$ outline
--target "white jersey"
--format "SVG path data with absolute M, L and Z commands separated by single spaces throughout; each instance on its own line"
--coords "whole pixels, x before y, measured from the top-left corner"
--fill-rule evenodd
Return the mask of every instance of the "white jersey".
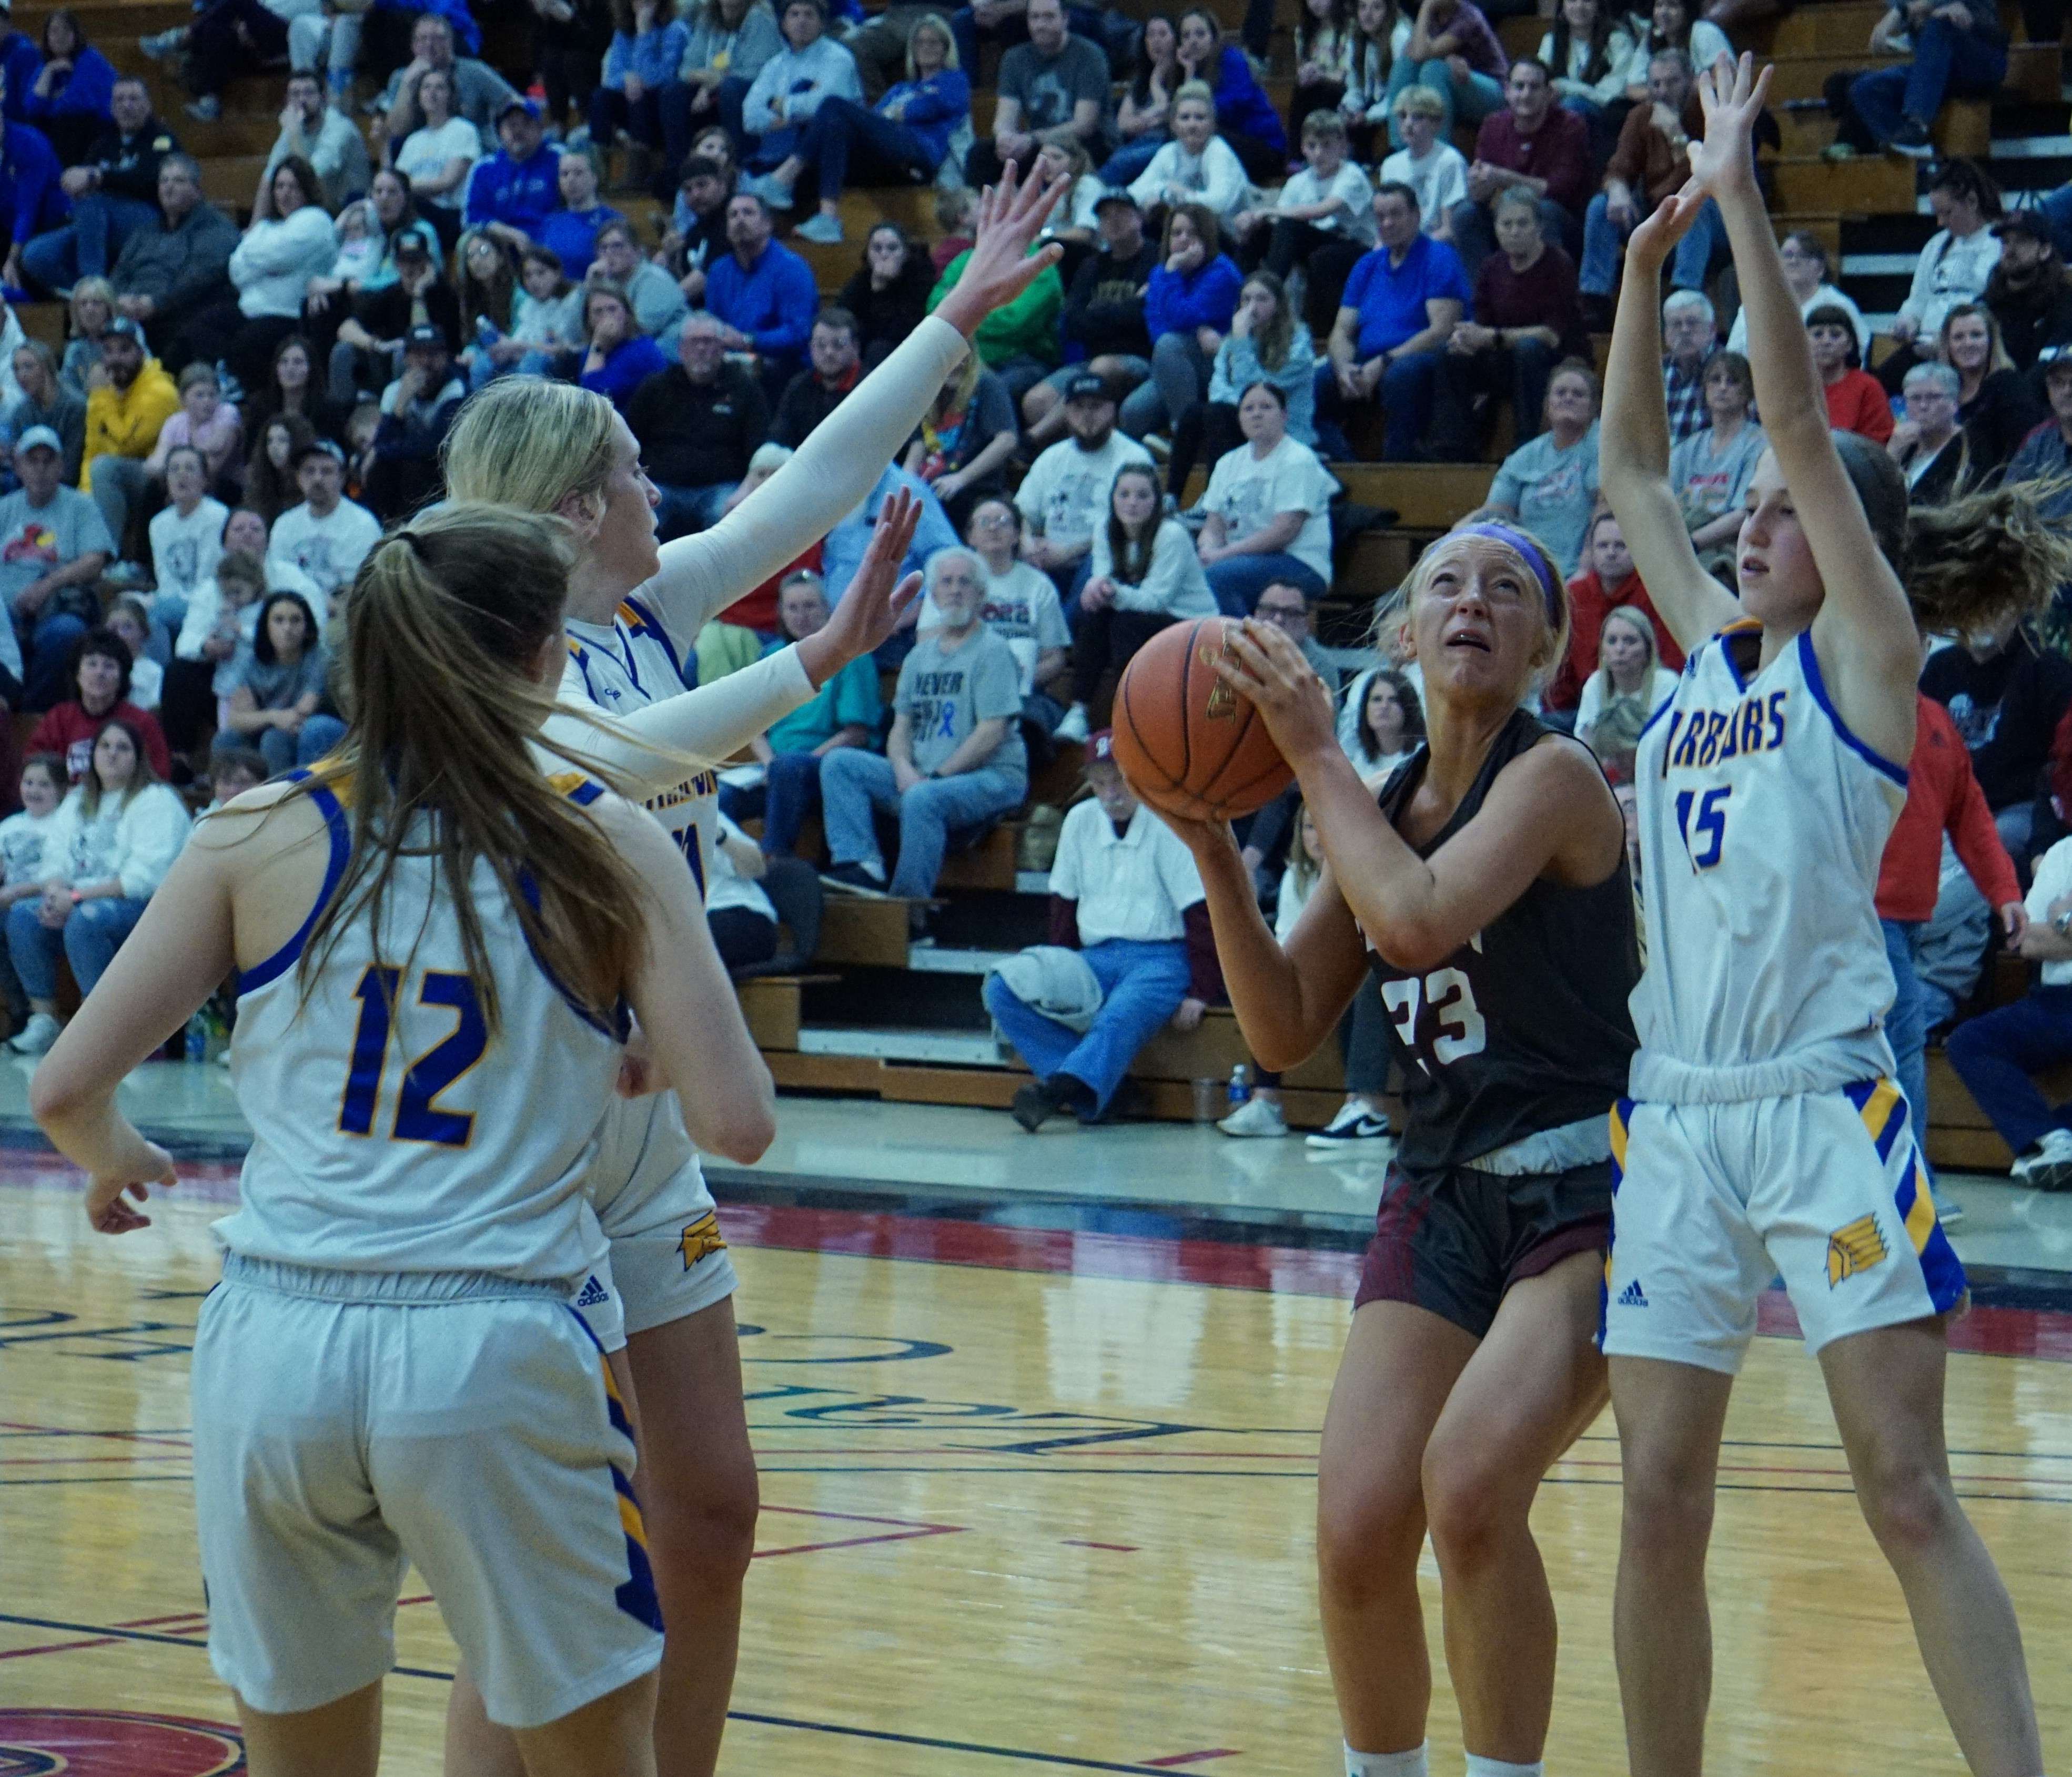
M 1906 768 L 1880 757 L 1844 726 L 1827 695 L 1808 632 L 1749 679 L 1760 628 L 1738 622 L 1693 653 L 1670 700 L 1653 716 L 1638 742 L 1636 765 L 1647 950 L 1646 971 L 1630 1001 L 1640 1047 L 1631 1072 L 1636 1100 L 1716 1103 L 1836 1089 L 1894 1071 L 1881 1023 L 1895 993 L 1873 897 L 1885 844 L 1905 799 Z
M 664 626 L 636 591 L 621 601 L 610 626 L 567 622 L 568 662 L 559 693 L 564 702 L 592 706 L 608 715 L 626 714 L 684 692 L 681 659 Z M 684 850 L 702 897 L 709 880 L 717 822 L 717 776 L 709 769 L 648 798 L 647 804 Z
M 231 1068 L 234 1092 L 254 1135 L 242 1172 L 242 1206 L 216 1227 L 226 1248 L 243 1258 L 337 1270 L 393 1272 L 470 1270 L 572 1287 L 601 1261 L 605 1243 L 583 1193 L 622 1059 L 625 1016 L 610 1028 L 577 1006 L 539 959 L 488 864 L 479 864 L 471 892 L 499 999 L 500 1035 L 490 1036 L 468 972 L 458 924 L 431 857 L 399 857 L 390 880 L 380 945 L 363 918 L 343 929 L 306 991 L 298 964 L 319 912 L 336 891 L 350 859 L 349 826 L 335 797 L 321 787 L 309 793 L 330 827 L 330 860 L 317 908 L 282 950 L 241 976 Z M 586 802 L 602 791 L 572 774 L 568 792 Z

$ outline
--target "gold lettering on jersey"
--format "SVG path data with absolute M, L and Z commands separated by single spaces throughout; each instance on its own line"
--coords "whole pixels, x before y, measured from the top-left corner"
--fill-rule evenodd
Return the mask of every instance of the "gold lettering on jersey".
M 664 791 L 648 799 L 644 805 L 651 811 L 659 814 L 716 795 L 718 786 L 717 774 L 712 770 L 701 773 L 674 788 Z
M 1673 769 L 1709 769 L 1745 755 L 1775 750 L 1784 745 L 1789 692 L 1781 692 L 1749 696 L 1729 710 L 1672 711 L 1663 757 L 1663 776 Z

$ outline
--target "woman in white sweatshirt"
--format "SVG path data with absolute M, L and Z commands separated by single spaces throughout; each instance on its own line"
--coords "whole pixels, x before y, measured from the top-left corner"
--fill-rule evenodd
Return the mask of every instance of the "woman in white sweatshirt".
M 300 330 L 305 297 L 310 280 L 331 273 L 339 250 L 319 177 L 306 158 L 290 154 L 276 166 L 269 188 L 272 214 L 255 218 L 230 256 L 228 270 L 236 292 L 204 310 L 188 324 L 187 339 L 193 357 L 204 363 L 224 362 L 247 391 L 270 385 L 273 353 L 284 339 Z
M 50 1048 L 62 1028 L 56 1006 L 57 966 L 60 957 L 68 961 L 82 995 L 89 994 L 135 925 L 186 842 L 191 823 L 179 795 L 154 777 L 138 732 L 123 720 L 105 723 L 95 739 L 89 774 L 61 804 L 43 849 L 44 875 L 41 895 L 15 902 L 6 912 L 9 954 L 30 1003 L 32 1016 L 9 1047 L 23 1054 L 41 1054 Z
M 1173 138 L 1159 149 L 1143 173 L 1128 186 L 1130 194 L 1149 215 L 1182 203 L 1199 203 L 1210 209 L 1223 224 L 1231 224 L 1255 195 L 1237 154 L 1216 132 L 1216 108 L 1213 93 L 1205 82 L 1191 81 L 1181 85 L 1174 101 Z
M 1072 704 L 1055 732 L 1058 739 L 1084 741 L 1093 726 L 1087 709 L 1105 678 L 1120 672 L 1153 635 L 1178 620 L 1215 615 L 1218 608 L 1189 531 L 1175 519 L 1163 516 L 1161 494 L 1156 470 L 1149 465 L 1130 464 L 1119 470 L 1112 488 L 1108 521 L 1094 530 L 1087 582 L 1079 597 L 1079 624 L 1072 656 Z

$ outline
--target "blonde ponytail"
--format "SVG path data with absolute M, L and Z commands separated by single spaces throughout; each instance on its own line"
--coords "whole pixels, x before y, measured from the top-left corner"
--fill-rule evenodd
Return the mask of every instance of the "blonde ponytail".
M 644 884 L 610 847 L 592 815 L 556 789 L 540 768 L 536 748 L 580 764 L 579 757 L 542 734 L 558 675 L 538 676 L 547 650 L 558 660 L 569 560 L 567 527 L 557 519 L 479 503 L 455 502 L 435 509 L 381 540 L 362 564 L 348 595 L 339 699 L 350 724 L 336 754 L 316 778 L 339 793 L 352 823 L 352 856 L 343 880 L 313 927 L 301 964 L 306 987 L 348 925 L 364 918 L 380 934 L 390 880 L 401 856 L 432 854 L 459 923 L 467 968 L 492 1033 L 500 1027 L 497 998 L 471 883 L 477 864 L 487 860 L 541 962 L 586 1009 L 608 1016 L 639 964 L 644 934 Z

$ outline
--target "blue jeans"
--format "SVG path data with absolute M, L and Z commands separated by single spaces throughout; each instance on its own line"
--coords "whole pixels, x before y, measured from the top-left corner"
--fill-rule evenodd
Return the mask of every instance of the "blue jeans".
M 159 212 L 154 206 L 137 199 L 96 191 L 87 192 L 75 200 L 69 224 L 33 239 L 23 249 L 23 265 L 35 281 L 53 292 L 67 290 L 82 277 L 105 277 L 129 236 L 143 227 L 159 223 Z
M 844 97 L 828 97 L 810 117 L 802 133 L 798 153 L 816 170 L 818 197 L 824 202 L 841 197 L 849 179 L 850 156 L 859 150 L 865 184 L 893 183 L 902 179 L 932 179 L 941 160 L 918 132 Z
M 1626 238 L 1630 229 L 1615 225 L 1609 215 L 1609 196 L 1601 191 L 1591 199 L 1585 214 L 1582 256 L 1577 278 L 1582 293 L 1610 298 L 1615 287 Z M 1724 248 L 1727 236 L 1716 204 L 1708 197 L 1689 232 L 1675 248 L 1671 261 L 1671 285 L 1675 289 L 1702 289 L 1715 249 Z M 1643 202 L 1638 214 L 1649 213 Z
M 665 81 L 658 96 L 668 176 L 673 180 L 677 175 L 700 125 L 716 121 L 738 142 L 743 140 L 742 104 L 752 83 L 738 76 L 730 75 L 722 80 L 715 92 L 716 120 L 711 107 L 701 113 L 693 110 L 693 89 L 683 81 Z
M 1914 1137 L 1920 1145 L 1923 1165 L 1927 1165 L 1926 1142 L 1929 1115 L 1925 1050 L 1926 1027 L 1920 983 L 1914 964 L 1921 923 L 1883 919 L 1881 922 L 1895 983 L 1895 998 L 1885 1020 L 1886 1035 L 1895 1055 L 1898 1084 L 1907 1098 Z
M 668 541 L 705 529 L 717 523 L 724 511 L 725 503 L 739 483 L 726 482 L 704 487 L 678 487 L 658 485 L 657 534 L 659 541 Z
M 72 650 L 88 627 L 82 619 L 68 613 L 60 613 L 16 626 L 23 634 L 26 661 L 24 701 L 28 709 L 44 711 L 64 700 L 72 688 L 67 673 Z
M 1153 130 L 1117 150 L 1098 170 L 1098 175 L 1106 186 L 1128 186 L 1145 172 L 1157 153 L 1170 139 L 1166 131 Z
M 847 747 L 822 756 L 820 778 L 828 843 L 832 862 L 884 868 L 873 821 L 874 810 L 898 815 L 900 829 L 898 862 L 890 884 L 890 893 L 908 899 L 927 898 L 934 889 L 952 829 L 972 827 L 1019 806 L 1028 792 L 1026 772 L 988 769 L 920 783 L 902 794 L 897 787 L 893 766 L 883 755 Z
M 1416 64 L 1406 56 L 1397 59 L 1392 71 L 1387 90 L 1390 105 L 1389 138 L 1392 146 L 1400 149 L 1404 145 L 1394 112 L 1395 96 L 1412 84 L 1420 84 L 1438 93 L 1445 108 L 1438 133 L 1440 140 L 1449 140 L 1455 119 L 1476 123 L 1505 106 L 1503 82 L 1478 71 L 1470 71 L 1464 81 L 1457 80 L 1449 63 L 1441 57 Z
M 1290 554 L 1279 552 L 1247 554 L 1227 557 L 1206 568 L 1206 577 L 1223 615 L 1240 618 L 1250 616 L 1265 587 L 1283 582 L 1299 586 L 1309 599 L 1320 598 L 1326 589 L 1326 583 L 1310 567 Z
M 598 154 L 608 153 L 622 129 L 637 143 L 652 149 L 660 149 L 664 142 L 660 89 L 647 88 L 638 101 L 630 101 L 623 88 L 600 83 L 592 92 L 587 111 L 593 142 Z
M 17 902 L 7 910 L 6 932 L 9 954 L 25 991 L 32 1000 L 51 1001 L 56 996 L 58 960 L 61 955 L 68 960 L 82 995 L 91 991 L 145 910 L 146 900 L 112 897 L 79 902 L 62 928 L 53 931 L 40 923 L 38 898 Z
M 314 713 L 306 718 L 299 733 L 292 733 L 276 727 L 259 731 L 258 748 L 267 763 L 269 775 L 278 776 L 298 766 L 310 765 L 331 751 L 345 732 L 345 724 L 333 716 Z
M 2021 1000 L 1959 1024 L 1946 1040 L 1947 1057 L 2004 1140 L 2017 1156 L 2036 1145 L 2047 1130 L 2072 1127 L 2072 1103 L 2051 1108 L 2029 1077 L 2033 1073 L 2072 1058 L 2072 987 L 2041 986 Z
M 1082 951 L 1106 996 L 1091 1028 L 1083 1036 L 1026 1005 L 996 975 L 987 978 L 981 997 L 1013 1047 L 1040 1080 L 1065 1075 L 1086 1086 L 1093 1096 L 1092 1107 L 1081 1111 L 1082 1121 L 1093 1121 L 1107 1106 L 1139 1050 L 1173 1016 L 1186 995 L 1190 979 L 1185 942 L 1108 940 Z
M 759 847 L 766 855 L 774 856 L 793 854 L 804 818 L 820 806 L 820 756 L 808 751 L 779 753 L 768 763 L 764 785 L 756 789 L 738 790 L 722 785 L 720 794 L 721 811 L 738 823 L 761 815 L 764 826 Z
M 1881 146 L 1891 142 L 1904 120 L 1911 119 L 1926 126 L 1933 124 L 1947 96 L 1989 97 L 2005 80 L 2008 64 L 2006 50 L 1955 27 L 1944 19 L 1931 17 L 1914 34 L 1914 61 L 1860 75 L 1849 86 L 1849 101 L 1867 129 Z
M 1378 395 L 1385 417 L 1383 458 L 1391 461 L 1410 461 L 1429 426 L 1438 365 L 1437 352 L 1421 352 L 1394 359 L 1383 376 Z M 1320 441 L 1319 454 L 1334 454 L 1342 440 L 1342 427 L 1348 409 L 1339 390 L 1333 363 L 1327 359 L 1318 365 L 1314 380 L 1315 408 Z

